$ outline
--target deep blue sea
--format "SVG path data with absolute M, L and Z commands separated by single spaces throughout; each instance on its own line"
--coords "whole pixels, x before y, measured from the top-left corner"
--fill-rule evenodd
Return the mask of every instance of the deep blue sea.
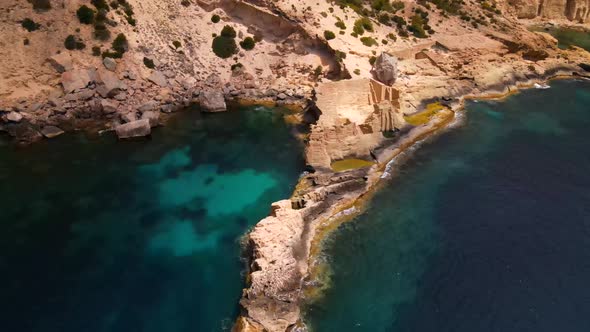
M 423 145 L 375 197 L 364 214 L 342 225 L 325 241 L 323 254 L 331 266 L 330 287 L 322 297 L 307 307 L 307 320 L 315 332 L 333 331 L 446 332 L 590 332 L 590 82 L 572 81 L 553 81 L 549 90 L 527 90 L 501 101 L 468 102 L 464 124 Z
M 260 108 L 232 112 L 202 115 L 195 110 L 179 113 L 167 126 L 156 129 L 150 140 L 119 142 L 110 134 L 99 137 L 88 137 L 83 134 L 69 134 L 25 148 L 16 148 L 5 139 L 0 143 L 0 331 L 12 332 L 203 332 L 229 330 L 237 314 L 243 281 L 239 239 L 252 225 L 268 214 L 271 202 L 288 197 L 304 165 L 301 146 L 276 110 Z

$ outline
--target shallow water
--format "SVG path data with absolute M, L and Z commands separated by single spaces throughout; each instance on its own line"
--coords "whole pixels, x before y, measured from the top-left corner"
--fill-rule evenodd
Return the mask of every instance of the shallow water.
M 91 139 L 81 134 L 66 135 L 23 149 L 15 149 L 5 142 L 0 148 L 0 267 L 2 330 L 14 332 L 147 331 L 169 332 L 188 331 L 217 331 L 230 329 L 238 310 L 237 305 L 243 285 L 238 239 L 249 227 L 268 214 L 270 203 L 289 196 L 303 166 L 300 145 L 290 133 L 279 113 L 270 109 L 256 108 L 248 110 L 209 115 L 190 110 L 177 115 L 168 126 L 156 129 L 151 140 L 120 143 L 111 135 Z
M 590 331 L 590 228 L 590 130 L 590 82 L 554 81 L 549 90 L 528 90 L 502 101 L 468 103 L 466 123 L 423 145 L 369 205 L 367 212 L 338 228 L 325 242 L 324 254 L 332 269 L 329 288 L 324 297 L 307 307 L 307 319 L 314 331 L 418 331 L 423 332 L 560 331 L 577 332 Z
M 552 27 L 548 28 L 542 27 L 534 27 L 530 30 L 536 31 L 545 32 L 550 34 L 558 40 L 558 47 L 562 49 L 566 49 L 573 45 L 580 47 L 590 52 L 590 32 L 586 31 L 582 31 L 573 29 Z

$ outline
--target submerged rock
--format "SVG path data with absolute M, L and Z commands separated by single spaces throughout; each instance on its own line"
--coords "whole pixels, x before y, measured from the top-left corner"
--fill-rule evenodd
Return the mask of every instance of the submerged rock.
M 64 133 L 65 132 L 61 129 L 55 126 L 45 126 L 41 131 L 41 133 L 44 137 L 49 138 L 53 138 L 58 136 Z
M 123 139 L 137 137 L 142 137 L 150 135 L 151 131 L 150 120 L 146 119 L 141 119 L 117 126 L 115 129 L 118 138 Z
M 217 90 L 208 89 L 201 92 L 199 96 L 199 101 L 202 111 L 207 112 L 219 112 L 226 111 L 227 109 L 223 93 Z

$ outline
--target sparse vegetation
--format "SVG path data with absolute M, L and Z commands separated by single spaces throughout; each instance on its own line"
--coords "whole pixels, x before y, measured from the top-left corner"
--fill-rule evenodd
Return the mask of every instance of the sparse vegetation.
M 123 33 L 119 33 L 113 42 L 112 45 L 113 50 L 121 54 L 121 55 L 127 51 L 129 47 L 128 42 L 126 37 Z
M 97 57 L 101 55 L 101 48 L 99 46 L 95 46 L 93 47 L 92 48 L 92 55 Z
M 77 11 L 76 13 L 80 23 L 85 24 L 93 24 L 95 19 L 95 11 L 87 6 L 86 5 L 82 5 Z
M 335 39 L 335 35 L 334 32 L 327 30 L 324 31 L 324 36 L 326 40 L 330 40 Z
M 353 31 L 359 35 L 363 35 L 365 31 L 373 32 L 373 27 L 372 23 L 370 19 L 366 17 L 363 17 L 355 21 Z
M 360 39 L 363 44 L 364 45 L 368 47 L 375 46 L 379 45 L 378 44 L 378 43 L 374 38 L 370 37 L 361 37 Z
M 361 74 L 360 69 L 356 68 L 358 69 L 355 69 L 354 72 L 353 70 L 354 74 L 359 75 Z
M 26 18 L 21 21 L 21 26 L 25 29 L 30 32 L 37 30 L 41 27 L 41 25 L 28 18 Z
M 52 8 L 50 0 L 28 0 L 28 2 L 32 4 L 34 10 L 41 11 L 46 11 L 51 9 Z
M 252 37 L 246 37 L 245 39 L 240 42 L 240 45 L 243 49 L 248 50 L 252 50 L 255 46 L 256 42 L 255 41 Z
M 105 9 L 103 10 L 109 11 L 110 9 L 109 5 L 107 4 L 106 0 L 91 0 L 91 4 L 95 6 L 98 10 Z M 121 1 L 118 2 L 121 3 Z
M 175 40 L 175 41 L 172 42 L 172 43 L 175 48 L 176 49 L 180 48 L 182 45 L 180 41 Z
M 86 46 L 83 42 L 73 35 L 68 35 L 65 40 L 64 43 L 65 48 L 69 50 L 81 50 L 85 48 Z
M 212 14 L 211 20 L 213 23 L 217 23 L 220 22 L 221 19 L 219 15 L 215 14 L 213 16 Z
M 372 56 L 369 58 L 369 62 L 372 67 L 375 63 L 377 58 L 375 57 L 377 56 Z
M 335 26 L 343 30 L 347 29 L 346 28 L 346 26 L 344 22 L 340 20 L 338 20 L 335 24 Z
M 316 78 L 318 78 L 323 75 L 323 70 L 322 66 L 317 66 L 314 71 L 314 73 L 313 73 Z
M 221 32 L 221 36 L 224 37 L 230 38 L 234 38 L 237 36 L 236 32 L 234 28 L 228 25 L 225 25 Z
M 153 60 L 149 58 L 145 57 L 144 56 L 143 61 L 144 65 L 148 68 L 153 69 L 155 68 L 155 65 Z
M 212 47 L 214 52 L 218 57 L 223 58 L 229 58 L 238 52 L 237 46 L 234 39 L 229 37 L 223 36 L 218 36 L 213 39 Z

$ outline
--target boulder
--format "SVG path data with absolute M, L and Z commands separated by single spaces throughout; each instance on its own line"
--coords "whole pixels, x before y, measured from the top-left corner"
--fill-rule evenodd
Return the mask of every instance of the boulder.
M 108 57 L 105 57 L 103 60 L 103 64 L 107 70 L 115 72 L 117 66 L 117 62 L 112 58 Z
M 17 123 L 22 121 L 23 117 L 20 113 L 16 112 L 12 111 L 14 112 L 9 112 L 6 117 L 6 118 L 8 121 Z
M 156 110 L 158 108 L 159 104 L 157 101 L 152 100 L 145 103 L 138 107 L 137 108 L 138 111 L 144 113 L 144 112 Z
M 73 68 L 72 60 L 71 55 L 67 52 L 63 52 L 61 53 L 53 56 L 49 58 L 48 59 L 49 63 L 53 66 L 55 70 L 61 73 L 72 70 Z
M 387 85 L 391 85 L 395 82 L 397 75 L 397 58 L 394 57 L 386 53 L 381 53 L 377 58 L 374 65 L 373 69 L 373 73 L 376 79 L 381 82 Z
M 86 88 L 92 80 L 87 70 L 71 70 L 63 73 L 62 72 L 61 83 L 66 94 L 74 91 L 80 89 Z
M 106 114 L 111 114 L 116 112 L 118 108 L 118 103 L 110 101 L 106 99 L 102 99 L 100 102 L 100 106 L 103 113 Z
M 101 69 L 97 71 L 97 76 L 96 80 L 98 85 L 97 88 L 98 93 L 104 98 L 111 98 L 120 93 L 121 91 L 126 89 L 127 87 L 113 72 L 106 70 Z
M 121 115 L 121 118 L 123 122 L 128 123 L 136 121 L 138 119 L 137 116 L 136 112 L 128 112 Z
M 142 114 L 141 119 L 148 119 L 151 127 L 155 127 L 159 125 L 160 113 L 155 111 L 147 111 Z
M 148 80 L 157 85 L 161 87 L 165 87 L 168 86 L 168 83 L 166 78 L 162 72 L 158 71 L 153 71 L 149 77 L 148 76 Z
M 151 131 L 150 121 L 147 119 L 143 119 L 116 126 L 115 131 L 119 139 L 123 139 L 137 137 L 142 137 L 150 135 Z
M 44 137 L 49 138 L 53 138 L 58 136 L 64 133 L 65 132 L 61 129 L 55 126 L 46 126 L 42 128 L 41 133 Z
M 200 93 L 199 97 L 199 101 L 200 105 L 202 111 L 207 112 L 219 112 L 227 110 L 225 101 L 223 93 L 221 91 L 208 89 L 209 90 L 204 90 Z

